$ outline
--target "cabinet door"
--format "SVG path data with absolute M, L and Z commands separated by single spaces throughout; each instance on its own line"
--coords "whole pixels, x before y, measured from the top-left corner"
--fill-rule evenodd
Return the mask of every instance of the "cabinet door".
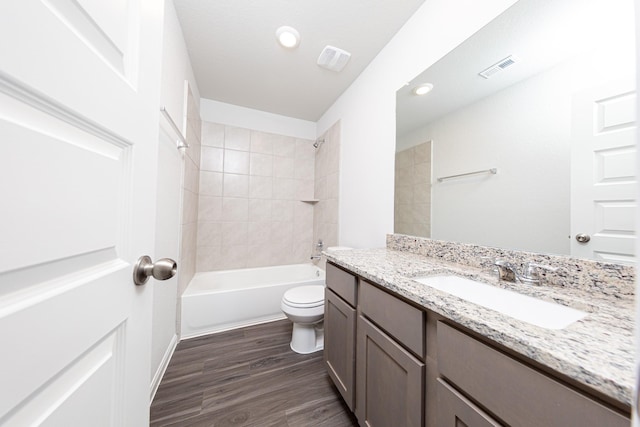
M 326 288 L 324 328 L 325 335 L 324 350 L 324 360 L 330 377 L 350 409 L 354 409 L 354 380 L 355 358 L 355 342 L 356 310 L 349 305 L 329 289 Z
M 437 380 L 437 399 L 438 403 L 437 420 L 437 427 L 500 427 L 501 425 L 468 400 L 439 377 Z
M 424 412 L 422 407 L 424 387 L 424 364 L 414 357 L 407 351 L 362 316 L 358 316 L 357 372 L 357 396 L 356 415 L 361 426 L 378 427 L 398 426 L 409 427 L 419 427 L 423 425 Z

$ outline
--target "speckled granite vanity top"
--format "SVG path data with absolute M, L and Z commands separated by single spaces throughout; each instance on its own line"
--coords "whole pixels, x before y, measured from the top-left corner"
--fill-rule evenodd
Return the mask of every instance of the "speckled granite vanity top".
M 628 292 L 598 292 L 592 287 L 581 287 L 543 285 L 539 286 L 499 281 L 488 268 L 480 268 L 408 252 L 382 248 L 350 250 L 326 253 L 328 260 L 407 299 L 460 324 L 508 348 L 630 406 L 632 400 L 634 377 L 634 343 L 633 336 L 634 314 L 634 296 Z M 524 294 L 570 306 L 588 312 L 589 316 L 561 330 L 550 330 L 534 326 L 471 303 L 411 280 L 412 277 L 443 274 L 455 274 L 516 291 Z

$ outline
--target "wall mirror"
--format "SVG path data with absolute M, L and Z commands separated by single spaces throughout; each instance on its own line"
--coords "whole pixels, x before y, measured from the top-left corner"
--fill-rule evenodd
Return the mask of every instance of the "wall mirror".
M 635 57 L 633 0 L 520 0 L 397 92 L 397 119 L 395 189 L 395 232 L 444 240 L 471 243 L 508 249 L 567 255 L 619 263 L 633 263 L 635 190 Z M 431 89 L 426 95 L 416 95 L 417 87 Z

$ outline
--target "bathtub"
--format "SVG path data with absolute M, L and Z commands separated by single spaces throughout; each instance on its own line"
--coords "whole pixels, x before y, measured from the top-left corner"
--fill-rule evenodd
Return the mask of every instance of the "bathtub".
M 287 290 L 295 286 L 325 284 L 325 272 L 312 264 L 295 264 L 280 266 L 196 273 L 181 297 L 181 339 L 191 338 L 203 335 L 286 318 L 280 308 L 282 297 Z

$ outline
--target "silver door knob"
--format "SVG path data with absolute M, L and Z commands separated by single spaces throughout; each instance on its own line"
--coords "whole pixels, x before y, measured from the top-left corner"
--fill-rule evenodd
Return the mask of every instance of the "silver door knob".
M 575 238 L 579 243 L 586 243 L 590 241 L 590 237 L 588 234 L 580 233 L 576 235 Z
M 169 258 L 163 258 L 153 263 L 150 257 L 145 255 L 139 258 L 134 267 L 133 274 L 133 278 L 135 285 L 144 285 L 152 275 L 156 280 L 166 280 L 173 277 L 176 273 L 177 269 L 177 263 L 173 260 Z

